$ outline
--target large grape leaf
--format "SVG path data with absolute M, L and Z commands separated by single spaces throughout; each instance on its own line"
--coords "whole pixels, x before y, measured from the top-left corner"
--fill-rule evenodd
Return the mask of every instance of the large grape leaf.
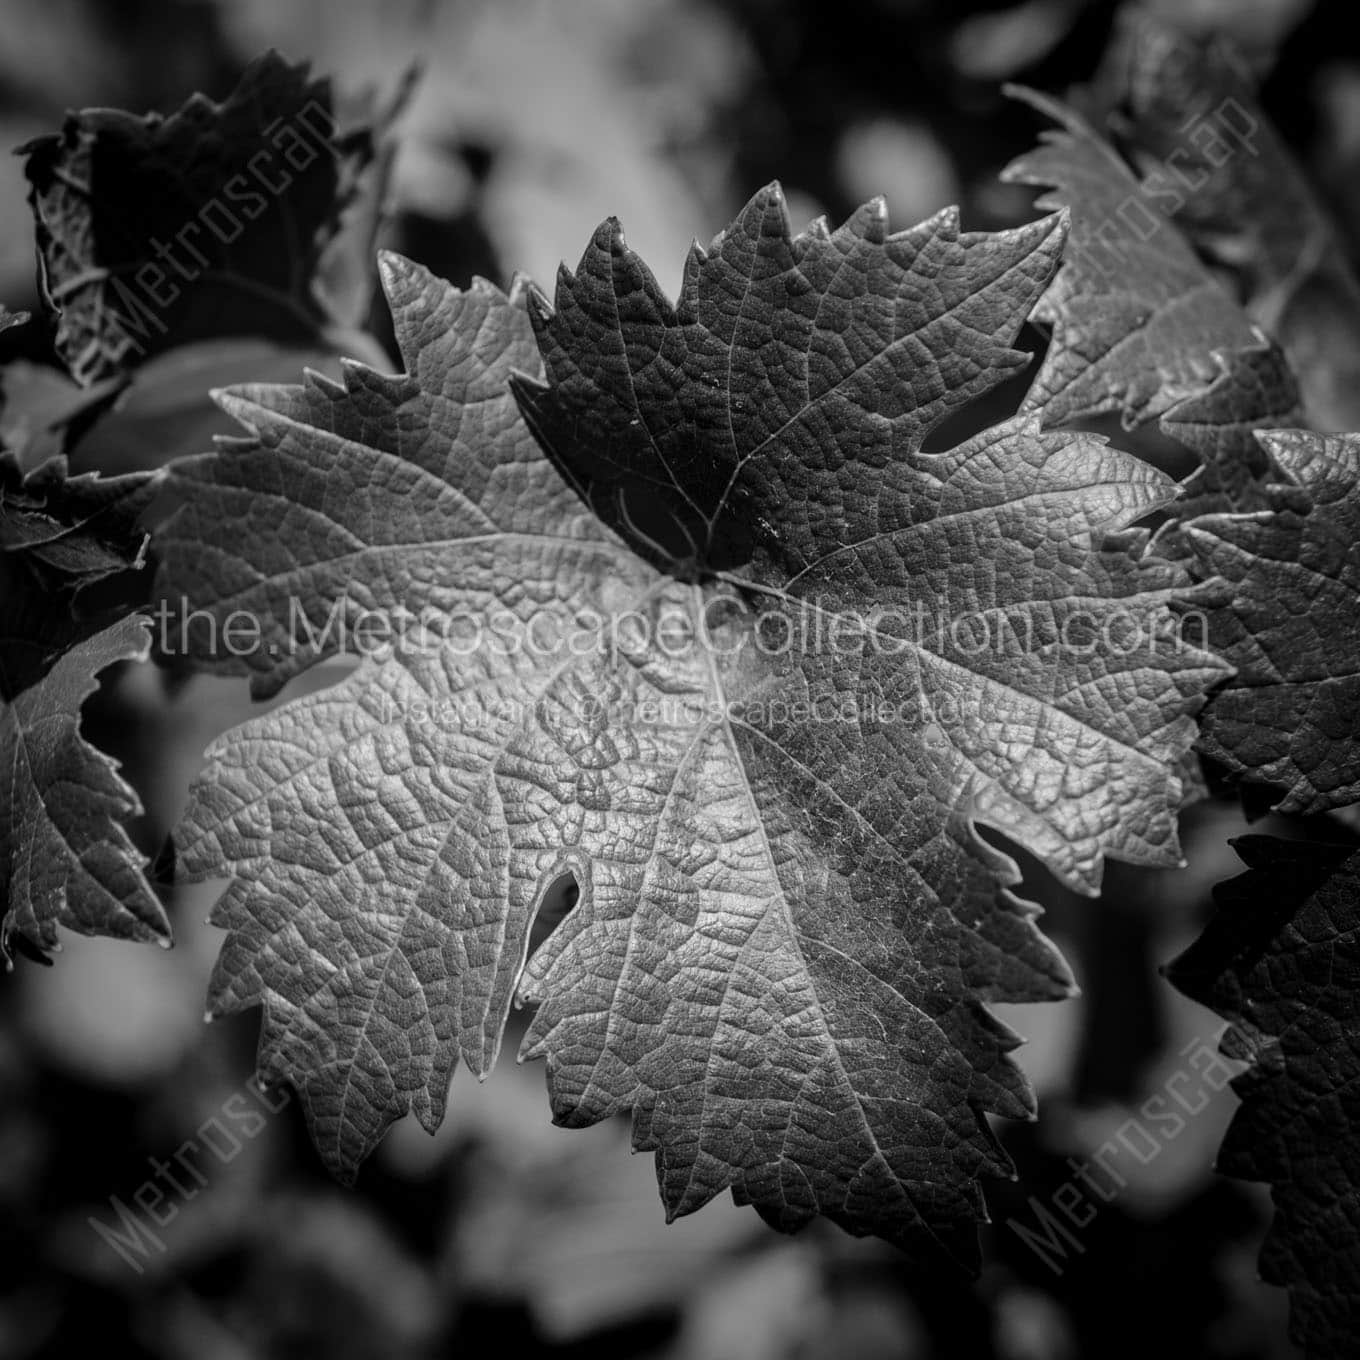
M 1013 86 L 1010 91 L 1061 126 L 1041 134 L 1041 144 L 1006 167 L 1002 179 L 1046 188 L 1035 204 L 1044 208 L 1070 208 L 1073 216 L 1073 242 L 1056 280 L 1035 309 L 1036 319 L 1052 327 L 1050 346 L 1023 405 L 1054 426 L 1116 411 L 1127 429 L 1163 416 L 1177 403 L 1201 394 L 1220 377 L 1221 365 L 1266 343 L 1228 292 L 1205 268 L 1166 210 L 1163 198 L 1142 185 L 1125 161 L 1082 117 L 1045 95 Z
M 74 378 L 83 386 L 129 370 L 150 356 L 179 345 L 222 336 L 261 335 L 292 344 L 316 344 L 331 329 L 354 326 L 367 309 L 367 272 L 355 269 L 354 254 L 368 261 L 389 159 L 388 128 L 403 96 L 385 108 L 338 109 L 328 82 L 272 52 L 250 64 L 233 93 L 221 104 L 196 94 L 169 118 L 93 108 L 69 115 L 61 133 L 37 139 L 23 148 L 37 228 L 44 302 L 57 314 L 56 347 Z
M 221 398 L 250 433 L 172 471 L 181 508 L 157 533 L 162 589 L 202 612 L 187 635 L 198 663 L 247 673 L 263 695 L 327 652 L 361 652 L 353 675 L 228 733 L 210 751 L 177 837 L 189 873 L 232 876 L 213 918 L 229 932 L 210 987 L 216 1014 L 262 1004 L 261 1071 L 297 1086 L 324 1159 L 346 1178 L 401 1114 L 437 1126 L 458 1055 L 479 1075 L 491 1068 L 514 993 L 540 1003 L 522 1054 L 546 1057 L 555 1120 L 577 1126 L 631 1110 L 636 1147 L 654 1150 L 667 1213 L 688 1213 L 726 1187 L 785 1230 L 819 1213 L 928 1257 L 973 1258 L 980 1176 L 1007 1169 L 983 1115 L 1030 1112 L 1031 1093 L 1007 1054 L 1016 1042 L 982 1002 L 1062 997 L 1071 977 L 1013 893 L 1015 866 L 976 833 L 986 823 L 1034 849 L 1066 884 L 1094 893 L 1104 857 L 1175 863 L 1177 774 L 1204 688 L 1224 676 L 1222 664 L 1179 641 L 1173 607 L 1186 583 L 1173 565 L 1099 548 L 1099 537 L 1166 502 L 1170 480 L 1092 436 L 1041 432 L 1033 415 L 1012 419 L 943 454 L 920 452 L 926 433 L 1021 364 L 1009 343 L 1058 262 L 1061 219 L 995 235 L 961 233 L 953 212 L 890 235 L 881 203 L 792 237 L 778 188 L 768 188 L 689 267 L 674 309 L 610 222 L 533 318 L 548 360 L 543 382 L 522 290 L 453 289 L 393 256 L 383 270 L 406 372 L 393 378 L 347 364 L 343 382 L 238 389 Z M 536 905 L 565 872 L 578 878 L 580 903 L 525 963 Z M 258 645 L 225 645 L 231 613 L 260 620 Z M 548 454 L 532 438 L 507 387 L 511 370 Z M 974 646 L 986 610 L 998 621 L 993 647 Z
M 1360 801 L 1360 573 L 1353 548 L 1360 531 L 1360 436 L 1294 431 L 1265 431 L 1256 436 L 1285 479 L 1264 489 L 1269 507 L 1252 513 L 1204 515 L 1181 526 L 1205 574 L 1223 582 L 1208 610 L 1209 636 L 1238 674 L 1214 696 L 1202 716 L 1201 749 L 1241 775 L 1282 789 L 1281 811 L 1316 812 Z
M 1354 847 L 1288 842 L 1252 835 L 1233 842 L 1249 870 L 1216 890 L 1219 910 L 1201 937 L 1167 971 L 1182 992 L 1219 1013 L 1232 1024 L 1222 1043 L 1224 1054 L 1251 1064 L 1233 1083 L 1242 1103 L 1227 1131 L 1217 1165 L 1224 1174 L 1271 1183 L 1276 1214 L 1259 1259 L 1263 1279 L 1290 1289 L 1292 1334 L 1312 1360 L 1343 1360 L 1353 1355 L 1360 1317 L 1360 855 Z

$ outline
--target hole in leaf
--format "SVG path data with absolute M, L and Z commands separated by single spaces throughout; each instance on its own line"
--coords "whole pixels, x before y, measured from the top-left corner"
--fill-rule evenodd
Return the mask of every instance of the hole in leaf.
M 574 876 L 568 873 L 555 880 L 547 890 L 532 922 L 526 954 L 526 960 L 534 955 L 546 940 L 576 905 L 580 897 L 579 887 Z

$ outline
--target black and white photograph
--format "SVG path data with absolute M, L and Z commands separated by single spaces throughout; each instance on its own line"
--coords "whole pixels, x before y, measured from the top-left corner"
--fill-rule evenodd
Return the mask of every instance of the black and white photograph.
M 1341 0 L 0 0 L 0 454 L 0 1360 L 1355 1360 L 1360 1354 L 1360 23 Z

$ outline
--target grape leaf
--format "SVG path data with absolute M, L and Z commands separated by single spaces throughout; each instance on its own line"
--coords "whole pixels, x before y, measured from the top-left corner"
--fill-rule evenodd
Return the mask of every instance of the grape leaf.
M 1270 508 L 1249 514 L 1211 514 L 1181 526 L 1205 574 L 1223 580 L 1207 611 L 1209 635 L 1216 649 L 1237 668 L 1237 676 L 1213 696 L 1201 718 L 1201 749 L 1237 773 L 1284 790 L 1279 809 L 1289 812 L 1318 812 L 1360 800 L 1360 677 L 1355 670 L 1360 651 L 1359 572 L 1353 550 L 1360 528 L 1360 436 L 1294 431 L 1264 431 L 1257 436 L 1286 480 L 1265 488 Z
M 1140 183 L 1120 156 L 1080 117 L 1046 97 L 1017 87 L 1012 92 L 1064 126 L 1043 136 L 1043 145 L 1008 166 L 1003 179 L 1056 187 L 1037 201 L 1041 207 L 1070 207 L 1075 241 L 1055 282 L 1036 308 L 1036 316 L 1054 326 L 1049 351 L 1024 406 L 1039 411 L 1046 424 L 1061 424 L 1116 411 L 1127 429 L 1159 417 L 1161 430 L 1196 453 L 1202 465 L 1188 478 L 1157 541 L 1158 551 L 1173 556 L 1185 553 L 1178 524 L 1198 514 L 1261 508 L 1272 470 L 1253 433 L 1258 429 L 1295 425 L 1300 421 L 1298 386 L 1281 349 L 1255 328 L 1199 260 L 1166 207 L 1166 194 L 1153 176 Z
M 1350 266 L 1345 246 L 1298 164 L 1258 104 L 1254 82 L 1239 57 L 1222 38 L 1200 39 L 1137 8 L 1124 14 L 1110 64 L 1112 82 L 1120 92 L 1127 133 L 1140 160 L 1161 184 L 1163 198 L 1177 204 L 1177 220 L 1194 244 L 1230 270 L 1239 281 L 1250 316 L 1279 341 L 1300 381 L 1309 424 L 1325 430 L 1353 430 L 1360 424 L 1360 286 Z
M 142 474 L 103 478 L 93 472 L 69 477 L 65 460 L 56 456 L 26 474 L 15 455 L 0 451 L 0 553 L 18 554 L 54 588 L 76 591 L 110 575 L 142 566 L 146 535 L 138 523 L 159 490 L 159 476 Z
M 298 1088 L 324 1160 L 344 1178 L 407 1110 L 433 1131 L 443 1114 L 454 1062 L 490 1069 L 513 995 L 540 1003 L 521 1056 L 546 1056 L 554 1119 L 578 1126 L 631 1110 L 635 1147 L 654 1151 L 668 1214 L 691 1212 L 726 1187 L 786 1231 L 818 1214 L 894 1241 L 924 1261 L 974 1259 L 981 1177 L 1008 1169 L 983 1112 L 1024 1116 L 1033 1098 L 1008 1053 L 1017 1040 L 981 1003 L 1064 996 L 1071 977 L 1014 894 L 1016 867 L 976 833 L 986 823 L 1030 846 L 1067 884 L 1094 893 L 1104 857 L 1175 863 L 1177 775 L 1204 689 L 1226 673 L 1220 662 L 1179 642 L 1173 608 L 1187 582 L 1173 564 L 1100 549 L 1099 538 L 1167 501 L 1170 479 L 1092 436 L 1041 432 L 1033 415 L 1012 419 L 943 454 L 920 452 L 923 436 L 1022 363 L 1008 345 L 1057 264 L 1065 231 L 1059 217 L 1003 234 L 961 233 L 954 212 L 890 235 L 881 203 L 792 237 L 778 187 L 767 188 L 689 267 L 674 309 L 610 222 L 533 318 L 548 364 L 540 370 L 523 290 L 453 289 L 394 256 L 382 267 L 406 372 L 393 378 L 347 363 L 342 381 L 240 388 L 221 398 L 250 434 L 171 470 L 180 508 L 156 533 L 162 588 L 201 611 L 187 635 L 199 665 L 248 672 L 262 695 L 328 652 L 360 652 L 353 675 L 230 732 L 212 747 L 176 838 L 190 874 L 232 876 L 212 918 L 229 932 L 209 990 L 214 1014 L 262 1004 L 261 1072 Z M 526 963 L 530 925 L 541 898 L 568 871 L 580 883 L 580 902 Z M 991 653 L 952 645 L 948 624 L 1008 611 L 1029 636 L 1002 631 Z M 222 631 L 236 611 L 261 620 L 258 642 L 228 647 Z M 835 628 L 840 645 L 781 644 L 785 631 Z M 514 390 L 549 452 L 535 443 L 509 391 Z M 926 627 L 913 634 L 905 611 L 920 602 Z
M 250 65 L 233 93 L 221 104 L 196 94 L 168 118 L 95 108 L 69 115 L 61 133 L 37 139 L 23 148 L 38 236 L 44 302 L 57 313 L 56 347 L 74 378 L 83 385 L 127 371 L 152 354 L 193 341 L 232 335 L 262 335 L 290 343 L 313 344 L 337 321 L 349 326 L 366 307 L 367 293 L 341 297 L 334 284 L 345 275 L 350 292 L 365 286 L 347 257 L 327 273 L 334 254 L 370 256 L 376 215 L 369 200 L 382 195 L 388 126 L 401 101 L 343 126 L 326 80 L 311 79 L 306 65 L 290 65 L 273 51 Z M 356 243 L 342 236 L 350 217 L 367 224 Z
M 1352 1355 L 1360 1326 L 1360 1090 L 1360 854 L 1352 847 L 1281 841 L 1267 836 L 1245 836 L 1232 842 L 1249 870 L 1216 889 L 1218 912 L 1199 939 L 1167 971 L 1171 980 L 1184 994 L 1216 1011 L 1232 1024 L 1221 1045 L 1225 1055 L 1251 1064 L 1232 1084 L 1242 1102 L 1227 1132 L 1216 1168 L 1227 1175 L 1271 1183 L 1276 1214 L 1259 1259 L 1264 1280 L 1290 1289 L 1292 1335 L 1312 1360 L 1341 1360 Z
M 0 899 L 6 910 L 0 926 L 0 951 L 8 959 L 10 939 L 16 931 L 43 950 L 56 947 L 58 925 L 82 933 L 169 944 L 169 925 L 122 823 L 142 809 L 112 760 L 85 741 L 80 732 L 80 707 L 97 686 L 97 674 L 118 661 L 145 658 L 150 644 L 146 620 L 130 615 L 64 649 L 40 678 L 16 692 L 10 686 L 29 677 L 38 642 L 51 640 L 51 618 L 34 618 L 36 600 L 15 587 L 18 568 L 6 558 L 0 565 L 0 682 L 0 788 L 6 790 L 0 823 Z
M 26 475 L 14 454 L 0 452 L 0 790 L 0 905 L 0 952 L 6 956 L 15 932 L 41 950 L 57 944 L 57 927 L 134 939 L 168 938 L 169 926 L 122 823 L 142 810 L 134 792 L 119 778 L 115 763 L 84 740 L 80 731 L 80 711 L 102 672 L 117 661 L 145 657 L 150 646 L 145 622 L 127 613 L 138 597 L 147 538 L 138 520 L 156 493 L 159 476 L 67 477 L 64 460 L 52 459 Z
M 1144 191 L 1129 167 L 1083 118 L 1049 97 L 1018 86 L 1007 89 L 1062 126 L 1041 134 L 1041 145 L 1008 165 L 1001 178 L 1049 189 L 1035 203 L 1042 208 L 1069 207 L 1073 215 L 1073 241 L 1057 279 L 1035 308 L 1035 318 L 1052 327 L 1051 344 L 1021 409 L 1039 411 L 1046 424 L 1059 425 L 1114 411 L 1128 429 L 1166 414 L 1176 403 L 1201 394 L 1220 377 L 1221 364 L 1237 352 L 1257 350 L 1265 342 L 1229 294 L 1207 271 L 1154 195 Z
M 1203 514 L 1252 511 L 1269 507 L 1268 484 L 1277 476 L 1255 431 L 1296 426 L 1301 422 L 1297 384 L 1277 345 L 1263 344 L 1228 356 L 1218 355 L 1221 373 L 1203 392 L 1179 402 L 1160 419 L 1161 430 L 1195 452 L 1202 463 L 1183 483 L 1182 492 L 1174 507 L 1177 520 L 1187 520 Z

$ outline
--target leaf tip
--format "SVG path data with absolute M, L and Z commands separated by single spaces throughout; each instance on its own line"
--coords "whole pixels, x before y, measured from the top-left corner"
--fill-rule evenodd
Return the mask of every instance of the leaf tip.
M 521 306 L 526 304 L 535 292 L 541 292 L 528 274 L 520 270 L 515 270 L 512 275 L 506 293 L 507 299 L 512 306 Z
M 258 433 L 256 425 L 248 413 L 256 409 L 255 403 L 246 396 L 246 389 L 240 386 L 210 388 L 208 394 L 212 402 L 241 425 L 253 433 Z
M 851 235 L 872 244 L 878 244 L 886 239 L 888 224 L 888 213 L 886 201 L 882 195 L 877 195 L 860 205 L 846 221 L 845 230 Z M 948 208 L 933 220 L 940 223 L 945 233 L 949 233 L 947 218 Z M 953 232 L 957 233 L 957 215 L 955 215 Z
M 1052 102 L 1048 96 L 1032 87 L 1020 82 L 1008 81 L 1002 84 L 1001 89 L 1004 97 L 1043 112 L 1048 112 Z
M 1006 97 L 1029 106 L 1071 132 L 1080 132 L 1085 126 L 1072 109 L 1051 95 L 1019 82 L 1006 82 L 1001 89 Z
M 616 257 L 627 253 L 629 249 L 622 221 L 617 215 L 610 215 L 599 224 L 592 237 L 591 249 L 607 255 Z M 566 267 L 564 263 L 559 269 L 559 278 Z
M 526 304 L 531 320 L 536 326 L 545 324 L 551 320 L 555 313 L 553 302 L 545 290 L 531 279 L 526 286 Z M 559 290 L 572 287 L 573 277 L 565 262 L 559 265 L 557 276 L 557 286 Z
M 380 280 L 385 295 L 394 311 L 414 292 L 413 281 L 421 267 L 408 258 L 394 251 L 384 249 L 378 252 L 377 261 Z
M 769 233 L 789 240 L 793 236 L 786 200 L 780 181 L 775 178 L 760 188 L 746 203 L 731 225 L 715 237 L 711 250 L 717 252 L 722 241 L 734 233 L 754 237 Z
M 772 209 L 786 209 L 786 201 L 781 181 L 777 178 L 769 181 L 758 189 L 748 202 L 747 209 L 758 209 L 763 212 Z

